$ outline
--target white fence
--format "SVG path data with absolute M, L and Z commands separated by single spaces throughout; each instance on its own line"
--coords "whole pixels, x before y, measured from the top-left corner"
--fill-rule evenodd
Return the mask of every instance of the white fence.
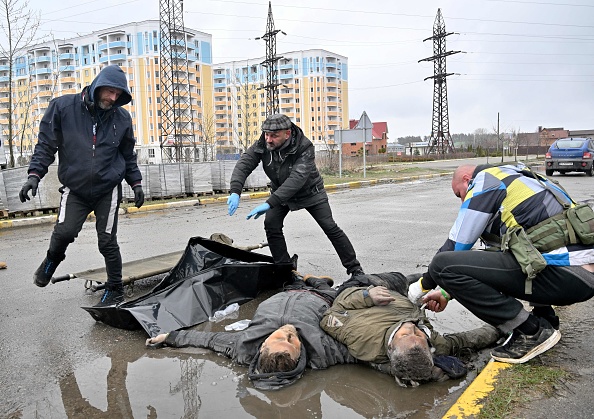
M 142 185 L 146 199 L 159 199 L 229 192 L 231 175 L 236 164 L 235 160 L 222 161 L 191 163 L 175 163 L 155 165 L 139 165 L 143 178 Z M 21 203 L 19 197 L 19 192 L 27 177 L 27 167 L 12 168 L 0 171 L 0 209 L 4 213 L 29 212 L 39 210 L 49 210 L 58 208 L 61 195 L 59 191 L 61 185 L 57 177 L 57 164 L 49 167 L 48 174 L 40 181 L 36 197 L 32 197 L 30 192 L 31 200 Z M 267 187 L 268 180 L 261 165 L 247 178 L 244 188 L 258 189 Z M 122 181 L 123 200 L 132 200 L 135 195 L 127 183 Z

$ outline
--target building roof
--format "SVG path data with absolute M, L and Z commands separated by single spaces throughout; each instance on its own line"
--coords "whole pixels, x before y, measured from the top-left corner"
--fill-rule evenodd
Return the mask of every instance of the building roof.
M 387 138 L 387 136 L 388 131 L 387 122 L 372 122 L 373 127 L 372 129 L 372 133 L 373 139 L 382 139 L 385 132 Z M 359 120 L 354 119 L 350 119 L 352 120 L 349 120 L 349 129 L 354 129 L 354 127 L 358 124 Z

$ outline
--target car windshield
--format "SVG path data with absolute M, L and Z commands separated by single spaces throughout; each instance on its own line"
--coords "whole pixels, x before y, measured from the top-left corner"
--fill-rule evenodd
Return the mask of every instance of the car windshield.
M 581 148 L 586 140 L 569 139 L 565 139 L 563 140 L 558 140 L 556 143 L 556 147 L 559 148 Z

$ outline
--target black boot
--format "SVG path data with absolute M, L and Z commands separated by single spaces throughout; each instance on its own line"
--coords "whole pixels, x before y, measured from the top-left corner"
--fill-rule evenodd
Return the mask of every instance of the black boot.
M 106 285 L 104 293 L 99 303 L 94 306 L 97 307 L 103 307 L 115 305 L 122 303 L 124 300 L 124 293 L 122 284 L 110 284 L 109 281 Z
M 350 280 L 352 280 L 359 276 L 361 276 L 365 275 L 365 274 L 362 268 L 360 267 L 357 268 L 351 272 L 351 275 Z
M 34 274 L 34 284 L 39 287 L 44 287 L 48 285 L 56 269 L 60 262 L 51 261 L 47 256 L 37 269 Z
M 308 274 L 303 277 L 303 279 L 307 285 L 317 289 L 330 289 L 334 285 L 334 281 L 331 277 L 327 276 L 315 276 Z

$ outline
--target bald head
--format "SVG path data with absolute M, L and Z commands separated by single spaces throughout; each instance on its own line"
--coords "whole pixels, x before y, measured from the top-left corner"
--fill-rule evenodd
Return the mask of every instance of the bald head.
M 463 201 L 464 201 L 468 187 L 469 183 L 476 168 L 476 165 L 462 165 L 457 168 L 454 173 L 452 180 L 452 189 L 455 195 Z

